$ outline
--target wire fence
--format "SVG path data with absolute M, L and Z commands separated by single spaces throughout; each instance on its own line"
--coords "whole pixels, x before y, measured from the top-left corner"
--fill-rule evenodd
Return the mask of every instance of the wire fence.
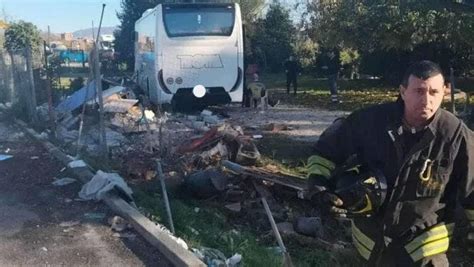
M 46 84 L 45 80 L 42 76 L 42 67 L 41 60 L 43 56 L 41 52 L 27 49 L 18 50 L 14 52 L 9 52 L 3 49 L 0 52 L 0 103 L 9 103 L 15 108 L 15 112 L 19 113 L 20 117 L 25 117 L 29 120 L 36 120 L 36 103 L 46 98 L 44 85 Z

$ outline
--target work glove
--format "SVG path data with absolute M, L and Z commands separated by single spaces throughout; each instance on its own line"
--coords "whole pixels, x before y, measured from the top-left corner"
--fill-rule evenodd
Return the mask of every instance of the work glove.
M 309 191 L 307 197 L 313 205 L 319 209 L 323 213 L 328 214 L 334 217 L 339 218 L 346 218 L 347 210 L 343 208 L 343 201 L 335 194 L 330 191 L 330 186 L 328 182 L 327 178 L 319 175 L 310 175 L 308 178 L 308 189 Z
M 327 214 L 333 217 L 338 218 L 347 218 L 347 211 L 343 206 L 343 201 L 335 194 L 329 191 L 323 191 L 313 195 L 310 200 L 313 205 L 319 208 L 322 213 Z

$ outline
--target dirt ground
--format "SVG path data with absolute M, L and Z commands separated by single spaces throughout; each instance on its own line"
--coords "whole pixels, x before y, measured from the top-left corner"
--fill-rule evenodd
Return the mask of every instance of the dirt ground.
M 286 130 L 273 131 L 272 133 L 277 133 L 286 136 L 292 140 L 308 142 L 313 142 L 317 140 L 320 135 L 336 118 L 348 115 L 348 112 L 340 111 L 334 111 L 304 108 L 304 107 L 282 105 L 278 105 L 274 107 L 271 107 L 267 110 L 262 112 L 260 108 L 242 108 L 239 106 L 229 106 L 223 109 L 230 116 L 229 121 L 248 129 L 262 130 L 262 127 L 272 124 L 283 125 L 287 126 Z
M 100 203 L 78 201 L 76 196 L 82 186 L 78 182 L 60 187 L 51 184 L 55 178 L 69 177 L 59 162 L 55 161 L 50 155 L 37 144 L 29 139 L 17 129 L 0 121 L 0 154 L 8 154 L 14 157 L 0 162 L 0 266 L 160 266 L 171 266 L 160 253 L 131 229 L 117 234 L 111 230 L 106 220 L 114 215 L 106 206 Z

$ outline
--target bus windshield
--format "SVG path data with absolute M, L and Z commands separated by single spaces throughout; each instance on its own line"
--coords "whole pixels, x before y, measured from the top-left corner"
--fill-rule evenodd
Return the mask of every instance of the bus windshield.
M 201 6 L 196 6 L 192 7 L 188 6 L 164 6 L 164 22 L 167 33 L 169 37 L 194 36 L 231 36 L 234 25 L 234 9 L 232 5 L 215 7 Z

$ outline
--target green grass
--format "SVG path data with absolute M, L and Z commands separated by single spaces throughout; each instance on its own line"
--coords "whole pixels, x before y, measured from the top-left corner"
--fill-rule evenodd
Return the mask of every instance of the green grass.
M 302 106 L 312 108 L 320 108 L 330 110 L 338 110 L 351 111 L 376 104 L 393 101 L 398 97 L 398 88 L 393 86 L 387 85 L 382 80 L 342 80 L 338 81 L 339 93 L 340 98 L 343 102 L 339 104 L 332 104 L 330 100 L 330 94 L 326 79 L 320 79 L 307 75 L 299 76 L 298 94 L 295 96 L 286 94 L 286 78 L 284 74 L 262 74 L 262 80 L 269 89 L 271 97 L 279 99 L 283 104 Z M 464 88 L 469 92 L 474 92 L 474 82 L 467 79 L 459 80 L 459 87 Z M 456 100 L 456 110 L 460 111 L 464 110 L 465 100 Z M 450 108 L 449 101 L 444 101 L 443 108 Z M 470 103 L 474 103 L 474 94 L 471 94 Z
M 202 201 L 192 200 L 184 200 L 171 197 L 170 204 L 172 211 L 174 224 L 177 235 L 185 240 L 190 247 L 198 248 L 205 247 L 214 248 L 219 250 L 224 253 L 226 257 L 230 257 L 235 253 L 239 253 L 243 255 L 243 262 L 244 266 L 281 266 L 281 257 L 267 248 L 277 245 L 275 244 L 262 244 L 259 240 L 258 235 L 250 229 L 239 229 L 230 222 L 224 212 L 216 208 L 210 207 Z M 168 225 L 167 221 L 166 214 L 160 193 L 142 189 L 134 188 L 138 205 L 149 213 L 150 217 L 161 224 Z M 200 208 L 197 213 L 194 208 Z M 158 190 L 160 187 L 154 187 Z

